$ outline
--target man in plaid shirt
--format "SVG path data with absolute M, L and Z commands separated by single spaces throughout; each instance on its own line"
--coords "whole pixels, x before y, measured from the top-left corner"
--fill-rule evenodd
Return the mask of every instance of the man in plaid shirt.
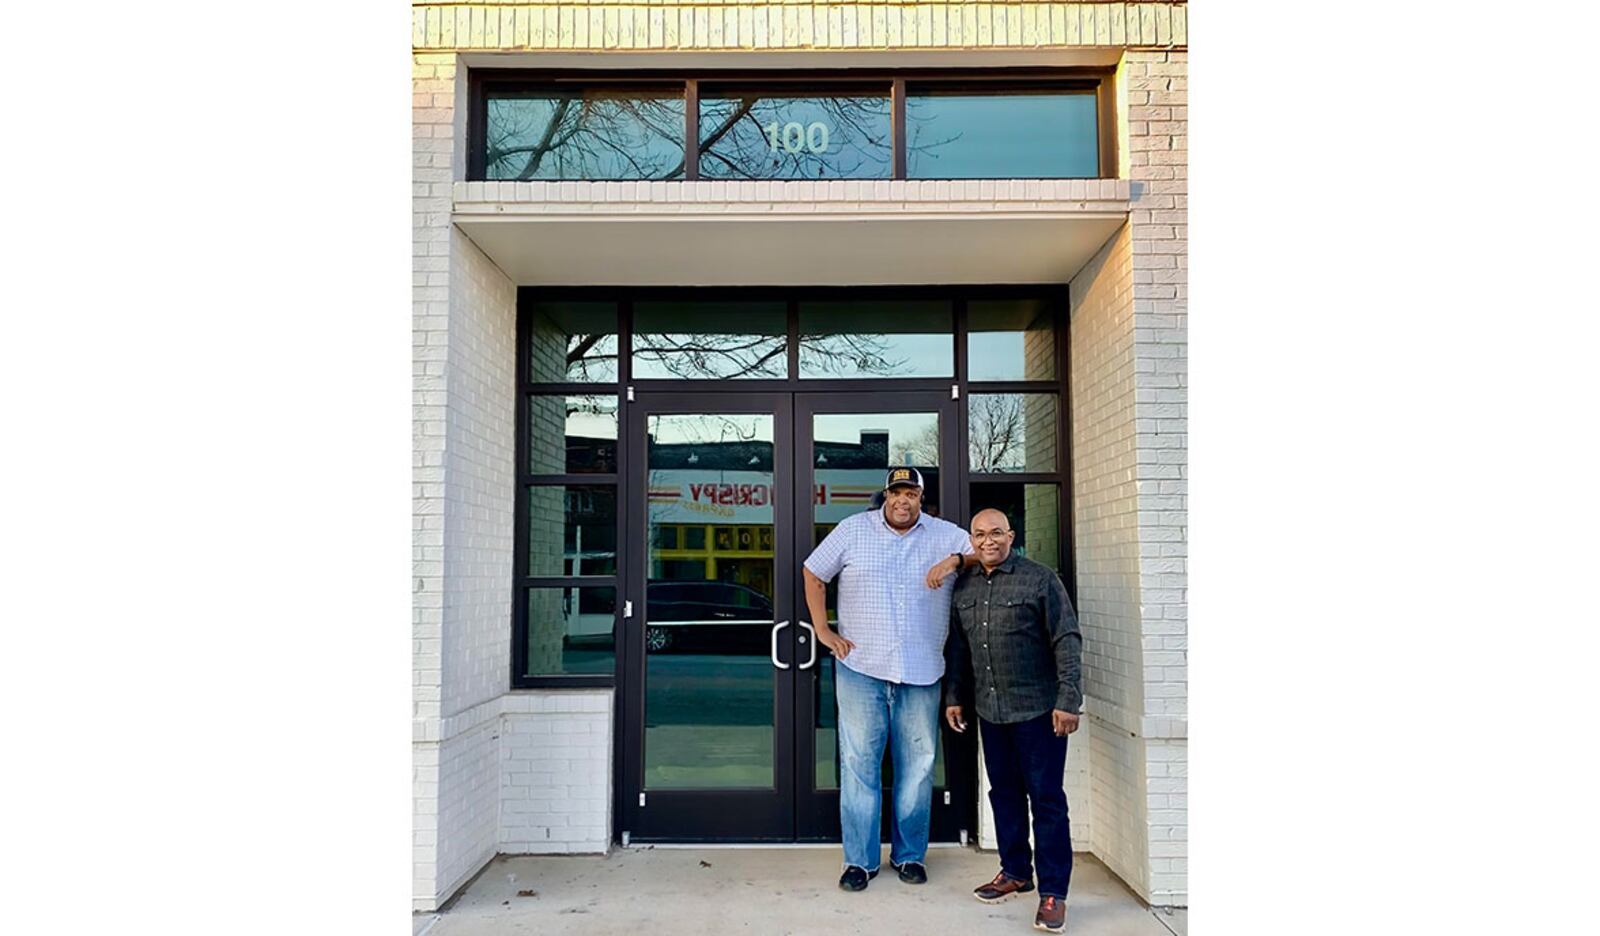
M 1055 933 L 1064 930 L 1065 902 L 1072 866 L 1070 830 L 1063 778 L 1068 735 L 1078 727 L 1082 698 L 1080 683 L 1081 637 L 1072 605 L 1058 576 L 1049 568 L 1012 553 L 1014 534 L 1004 513 L 989 508 L 973 517 L 971 538 L 979 563 L 959 577 L 953 598 L 945 680 L 945 718 L 954 731 L 966 731 L 965 699 L 974 695 L 1001 861 L 1000 873 L 973 891 L 978 900 L 992 904 L 1034 889 L 1032 857 L 1037 857 L 1040 901 L 1034 928 Z M 1028 825 L 1031 800 L 1035 854 L 1030 854 Z
M 840 813 L 845 867 L 839 886 L 848 891 L 863 890 L 880 865 L 881 765 L 887 743 L 894 763 L 892 863 L 903 883 L 922 884 L 928 880 L 924 863 L 931 819 L 932 773 L 938 741 L 939 697 L 954 571 L 970 559 L 971 543 L 960 526 L 922 513 L 923 478 L 915 467 L 895 467 L 886 474 L 884 507 L 849 516 L 825 537 L 804 563 L 805 598 L 818 639 L 838 660 L 835 668 L 840 760 Z M 829 626 L 825 607 L 826 583 L 838 576 L 838 632 Z

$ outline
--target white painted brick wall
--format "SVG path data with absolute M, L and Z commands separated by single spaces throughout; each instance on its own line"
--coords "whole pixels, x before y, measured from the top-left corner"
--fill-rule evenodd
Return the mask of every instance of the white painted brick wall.
M 475 725 L 438 745 L 440 762 L 438 827 L 440 834 L 437 858 L 438 895 L 446 897 L 485 865 L 495 854 L 496 830 L 499 815 L 497 794 L 499 721 L 491 712 L 499 706 L 497 699 L 483 707 L 489 715 Z
M 471 721 L 492 706 L 509 685 L 510 605 L 514 505 L 515 287 L 450 221 L 451 183 L 464 174 L 465 73 L 452 55 L 416 55 L 414 62 L 414 612 L 414 897 L 419 909 L 428 909 L 494 855 L 498 814 L 498 725 L 492 720 Z
M 1133 284 L 1135 420 L 1144 697 L 1140 733 L 1146 740 L 1149 889 L 1145 895 L 1154 904 L 1186 905 L 1187 573 L 1187 170 L 1186 51 L 1129 51 L 1120 69 L 1127 112 L 1128 174 L 1135 187 L 1130 213 Z
M 609 690 L 578 692 L 520 692 L 505 696 L 501 724 L 498 851 L 508 854 L 562 852 L 606 852 L 611 841 L 612 781 L 612 727 L 613 693 Z
M 1148 866 L 1144 837 L 1145 813 L 1137 716 L 1142 707 L 1143 677 L 1139 583 L 1134 394 L 1131 229 L 1125 224 L 1070 284 L 1075 536 L 1079 615 L 1084 635 L 1084 676 L 1090 734 L 1091 850 L 1136 890 L 1145 893 Z
M 451 229 L 450 304 L 447 357 L 445 594 L 442 713 L 449 716 L 504 693 L 510 684 L 511 613 L 516 478 L 514 456 L 516 286 L 460 230 Z
M 439 859 L 441 832 L 439 824 L 441 687 L 443 682 L 445 584 L 445 458 L 448 367 L 446 356 L 450 310 L 450 212 L 454 154 L 461 138 L 455 118 L 460 75 L 454 54 L 421 54 L 414 56 L 413 216 L 413 693 L 414 743 L 413 890 L 415 910 L 434 909 L 441 885 Z
M 1185 8 L 1166 4 L 904 5 L 895 8 L 786 4 L 781 16 L 732 4 L 717 18 L 703 5 L 634 10 L 635 29 L 609 31 L 604 9 L 509 4 L 492 28 L 485 8 L 419 5 L 414 40 L 420 51 L 414 61 L 415 604 L 415 878 L 420 910 L 500 850 L 603 850 L 610 836 L 610 709 L 561 709 L 595 703 L 505 691 L 509 640 L 510 540 L 513 512 L 514 288 L 449 221 L 454 201 L 481 194 L 457 182 L 464 177 L 465 73 L 452 49 L 576 48 L 899 47 L 1181 45 L 1186 41 Z M 1119 71 L 1121 181 L 1101 198 L 1131 199 L 1130 221 L 1073 283 L 1075 503 L 1081 610 L 1085 622 L 1087 719 L 1069 755 L 1067 780 L 1078 837 L 1151 902 L 1186 904 L 1186 52 L 1129 50 Z M 540 783 L 559 767 L 591 779 L 554 792 Z M 683 192 L 632 188 L 642 208 L 661 193 L 670 203 Z M 811 194 L 850 205 L 849 193 L 830 187 Z M 906 184 L 905 200 L 949 196 Z M 978 182 L 978 198 L 991 200 L 995 182 Z M 726 200 L 744 200 L 745 189 L 730 188 Z M 576 201 L 576 190 L 561 189 L 557 200 Z M 882 194 L 857 188 L 862 203 Z

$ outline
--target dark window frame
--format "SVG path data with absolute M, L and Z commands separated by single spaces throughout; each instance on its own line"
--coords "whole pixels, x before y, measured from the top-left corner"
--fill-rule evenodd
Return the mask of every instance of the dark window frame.
M 517 504 L 514 518 L 512 654 L 511 689 L 619 689 L 625 682 L 623 643 L 625 591 L 631 573 L 625 541 L 628 517 L 621 505 L 633 453 L 627 433 L 630 390 L 712 393 L 754 391 L 869 393 L 886 390 L 949 390 L 954 385 L 962 403 L 957 408 L 958 455 L 955 510 L 962 516 L 970 515 L 973 483 L 1052 483 L 1058 486 L 1057 544 L 1061 576 L 1073 601 L 1077 601 L 1074 530 L 1072 525 L 1070 314 L 1067 287 L 1063 284 L 1028 285 L 817 287 L 520 287 L 518 291 L 516 428 Z M 786 379 L 660 379 L 632 380 L 633 305 L 636 301 L 716 299 L 777 300 L 787 302 L 789 375 Z M 798 376 L 799 304 L 827 299 L 938 299 L 952 302 L 955 376 L 939 378 L 802 378 Z M 592 576 L 529 576 L 525 491 L 530 487 L 559 484 L 614 485 L 618 498 L 616 574 Z M 527 674 L 528 627 L 527 590 L 537 586 L 609 586 L 617 588 L 612 675 Z M 1058 462 L 1054 473 L 972 473 L 968 461 L 968 397 L 983 392 L 1049 393 L 1057 396 Z M 1036 297 L 1047 299 L 1054 308 L 1056 379 L 1052 380 L 968 381 L 968 301 Z M 618 381 L 614 383 L 536 383 L 529 378 L 533 303 L 583 300 L 615 302 L 617 310 Z M 529 474 L 527 400 L 536 395 L 614 395 L 618 402 L 617 470 L 615 474 Z
M 487 181 L 486 152 L 487 108 L 490 93 L 572 92 L 590 88 L 610 91 L 680 89 L 685 99 L 684 153 L 686 158 L 683 176 L 670 182 L 699 180 L 699 98 L 709 88 L 750 88 L 791 89 L 798 94 L 814 90 L 820 97 L 844 89 L 883 89 L 891 99 L 892 168 L 889 180 L 907 180 L 905 103 L 908 91 L 970 92 L 1093 91 L 1097 97 L 1098 174 L 1094 178 L 1117 178 L 1115 69 L 1104 67 L 1039 68 L 1019 67 L 982 69 L 823 69 L 801 70 L 755 69 L 699 70 L 656 69 L 627 71 L 602 69 L 472 69 L 469 74 L 467 181 Z M 643 181 L 636 179 L 594 179 L 582 181 Z

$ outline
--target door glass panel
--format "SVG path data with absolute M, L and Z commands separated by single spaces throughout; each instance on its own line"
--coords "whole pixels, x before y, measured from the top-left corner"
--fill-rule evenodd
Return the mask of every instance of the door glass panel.
M 892 413 L 815 414 L 813 421 L 812 549 L 849 514 L 882 507 L 881 489 L 889 465 L 918 467 L 925 480 L 923 512 L 939 517 L 940 422 L 938 413 Z M 815 788 L 831 790 L 838 788 L 837 738 L 834 658 L 825 646 L 820 646 L 814 702 L 815 762 Z M 837 622 L 837 580 L 828 584 L 826 604 L 830 624 Z M 944 784 L 944 759 L 941 742 L 935 761 L 935 786 Z M 885 773 L 886 785 L 892 776 Z
M 632 377 L 637 378 L 704 379 L 784 378 L 788 376 L 786 303 L 779 302 L 676 302 L 636 304 L 632 349 Z
M 799 365 L 801 378 L 950 377 L 954 375 L 953 305 L 940 301 L 830 301 L 799 304 L 800 332 Z
M 1057 466 L 1057 396 L 1049 393 L 972 393 L 968 398 L 969 470 L 974 473 L 1024 472 L 1054 473 Z
M 646 663 L 644 780 L 647 789 L 774 788 L 774 670 L 770 657 L 770 635 L 774 625 L 775 507 L 773 496 L 774 418 L 771 414 L 672 414 L 647 417 L 647 578 L 644 612 Z

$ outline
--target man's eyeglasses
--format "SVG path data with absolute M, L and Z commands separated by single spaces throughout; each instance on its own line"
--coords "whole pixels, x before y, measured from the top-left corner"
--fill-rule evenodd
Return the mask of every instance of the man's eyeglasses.
M 994 530 L 990 531 L 982 530 L 977 531 L 973 531 L 971 535 L 974 541 L 984 541 L 989 540 L 998 541 L 1008 535 L 1012 531 L 1006 530 Z

